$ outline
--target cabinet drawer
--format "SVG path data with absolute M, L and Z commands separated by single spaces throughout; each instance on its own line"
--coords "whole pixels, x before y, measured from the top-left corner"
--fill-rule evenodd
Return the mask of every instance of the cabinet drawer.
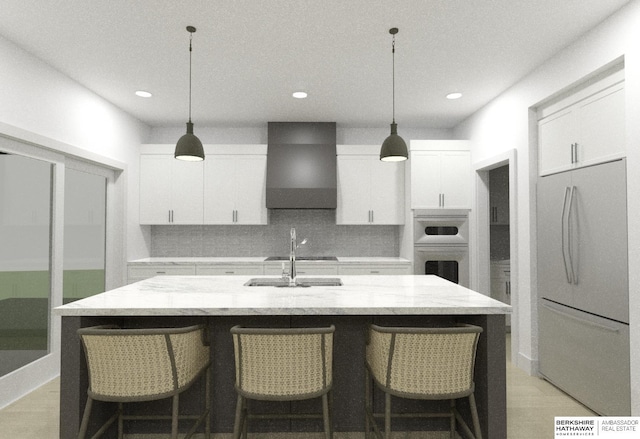
M 255 265 L 222 265 L 200 266 L 196 266 L 196 274 L 199 275 L 263 275 L 263 268 L 262 264 L 257 264 Z
M 411 274 L 410 265 L 405 265 L 392 266 L 386 265 L 381 266 L 369 265 L 340 265 L 338 270 L 340 275 L 406 275 Z
M 628 416 L 630 412 L 629 326 L 624 324 L 585 313 L 550 301 L 542 300 L 539 311 L 539 328 L 540 333 L 539 348 L 540 373 L 554 384 L 596 412 L 603 415 Z
M 136 278 L 144 279 L 156 276 L 175 275 L 195 275 L 196 273 L 195 266 L 191 265 L 182 265 L 178 266 L 172 265 L 159 265 L 155 266 L 132 266 L 128 267 L 128 275 L 129 279 Z

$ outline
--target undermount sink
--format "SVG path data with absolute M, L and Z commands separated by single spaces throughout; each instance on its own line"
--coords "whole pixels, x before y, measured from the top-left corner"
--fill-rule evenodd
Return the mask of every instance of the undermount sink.
M 338 278 L 297 278 L 295 287 L 327 286 L 341 286 L 343 282 Z M 246 286 L 261 286 L 284 287 L 290 287 L 288 280 L 280 278 L 253 278 L 244 284 Z

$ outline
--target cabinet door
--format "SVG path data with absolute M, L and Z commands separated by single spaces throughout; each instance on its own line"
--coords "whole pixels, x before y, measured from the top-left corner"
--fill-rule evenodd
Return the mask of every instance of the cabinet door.
M 370 180 L 371 159 L 367 156 L 338 156 L 337 161 L 337 184 L 338 188 L 337 197 L 336 224 L 369 224 L 371 207 L 370 200 L 371 189 Z
M 404 162 L 382 162 L 376 157 L 370 157 L 370 188 L 371 223 L 376 224 L 384 224 L 393 225 L 405 223 L 404 200 Z
M 576 137 L 575 122 L 575 113 L 569 108 L 544 118 L 538 122 L 539 166 L 540 175 L 546 175 L 552 173 L 570 169 L 572 168 L 572 149 L 571 145 L 577 141 Z
M 237 183 L 235 161 L 235 156 L 227 156 L 220 155 L 210 157 L 205 160 L 204 199 L 204 224 L 233 224 L 235 217 L 234 211 L 235 207 L 236 189 Z
M 471 207 L 471 172 L 470 153 L 467 151 L 447 151 L 442 153 L 441 158 L 441 181 L 442 203 L 441 207 L 452 209 L 466 209 Z
M 624 155 L 625 149 L 625 105 L 623 84 L 619 84 L 601 92 L 594 96 L 579 103 L 576 110 L 577 128 L 580 137 L 576 140 L 578 144 L 577 159 L 580 167 L 603 162 L 613 158 L 618 158 Z
M 170 156 L 172 172 L 170 180 L 171 186 L 171 206 L 172 212 L 171 219 L 172 224 L 203 224 L 203 162 L 193 162 L 178 160 Z
M 172 155 L 142 155 L 140 159 L 140 224 L 202 224 L 203 162 L 188 162 L 177 160 Z
M 267 224 L 267 211 L 265 201 L 266 179 L 266 156 L 240 155 L 215 155 L 205 162 L 205 171 L 204 220 L 205 224 Z
M 509 169 L 507 165 L 493 170 L 489 172 L 490 184 L 490 202 L 491 212 L 490 221 L 492 225 L 509 225 Z
M 440 208 L 441 182 L 441 176 L 440 151 L 415 151 L 411 153 L 411 209 L 417 209 Z
M 237 156 L 235 160 L 236 161 L 235 176 L 236 185 L 235 198 L 235 208 L 236 212 L 235 219 L 235 224 L 267 224 L 266 191 L 266 156 Z
M 172 188 L 171 179 L 171 160 L 176 160 L 171 157 L 166 155 L 142 155 L 140 158 L 140 207 L 139 218 L 140 224 L 169 224 L 171 219 L 170 217 Z

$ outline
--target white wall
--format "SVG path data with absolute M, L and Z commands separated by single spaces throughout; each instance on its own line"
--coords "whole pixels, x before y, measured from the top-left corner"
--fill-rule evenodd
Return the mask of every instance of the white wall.
M 519 238 L 517 255 L 512 255 L 512 264 L 517 264 L 518 280 L 517 288 L 519 320 L 517 330 L 518 366 L 533 373 L 537 371 L 537 293 L 535 287 L 535 249 L 535 199 L 536 163 L 535 138 L 530 138 L 530 109 L 550 96 L 568 87 L 606 65 L 623 56 L 625 61 L 626 113 L 627 124 L 626 133 L 628 176 L 629 262 L 632 399 L 632 414 L 640 416 L 640 228 L 634 218 L 640 217 L 640 198 L 634 195 L 640 192 L 640 51 L 640 1 L 635 0 L 577 41 L 553 57 L 455 129 L 455 137 L 472 140 L 472 162 L 484 161 L 514 148 L 517 152 L 517 233 Z
M 74 81 L 0 36 L 0 133 L 0 144 L 11 152 L 44 159 L 54 164 L 54 200 L 63 197 L 64 167 L 70 155 L 114 169 L 121 169 L 117 187 L 125 201 L 124 209 L 118 207 L 119 223 L 126 222 L 124 233 L 127 247 L 121 252 L 118 242 L 114 244 L 121 266 L 113 270 L 123 273 L 126 259 L 147 256 L 147 238 L 138 223 L 138 147 L 149 134 L 148 127 Z M 51 334 L 51 354 L 27 366 L 0 378 L 0 408 L 58 374 L 60 349 L 60 318 L 53 318 Z M 61 246 L 55 246 L 52 260 L 54 264 L 52 283 L 54 287 L 52 303 L 62 303 L 62 257 Z M 61 236 L 63 217 L 60 204 L 56 203 L 53 210 L 54 240 Z
M 127 172 L 123 177 L 132 182 L 138 182 L 138 147 L 148 136 L 150 128 L 40 60 L 0 36 L 0 134 L 12 137 L 18 137 L 63 152 L 75 152 L 100 162 L 102 157 L 126 164 Z M 137 220 L 138 204 L 138 184 L 129 184 L 127 190 L 127 204 L 128 220 L 127 235 L 128 243 L 127 258 L 146 257 L 148 236 L 144 236 Z

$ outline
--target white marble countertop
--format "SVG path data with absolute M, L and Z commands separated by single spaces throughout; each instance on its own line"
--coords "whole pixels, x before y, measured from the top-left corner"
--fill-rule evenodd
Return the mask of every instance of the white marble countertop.
M 289 288 L 267 287 L 249 287 L 243 285 L 253 276 L 160 276 L 128 285 L 56 308 L 53 313 L 62 316 L 210 316 L 251 315 L 428 315 L 511 314 L 511 306 L 433 275 L 406 275 L 372 276 L 340 276 L 343 286 L 321 286 Z
M 222 264 L 252 264 L 264 262 L 271 263 L 280 263 L 283 261 L 265 261 L 266 255 L 259 257 L 152 257 L 133 260 L 128 262 L 129 266 L 136 265 L 140 266 L 157 264 L 180 265 L 205 265 L 209 264 L 213 265 Z M 410 264 L 408 259 L 396 257 L 343 257 L 337 256 L 338 263 L 359 264 Z M 316 261 L 304 260 L 297 262 L 306 263 L 334 263 L 337 261 L 330 261 L 322 260 Z

